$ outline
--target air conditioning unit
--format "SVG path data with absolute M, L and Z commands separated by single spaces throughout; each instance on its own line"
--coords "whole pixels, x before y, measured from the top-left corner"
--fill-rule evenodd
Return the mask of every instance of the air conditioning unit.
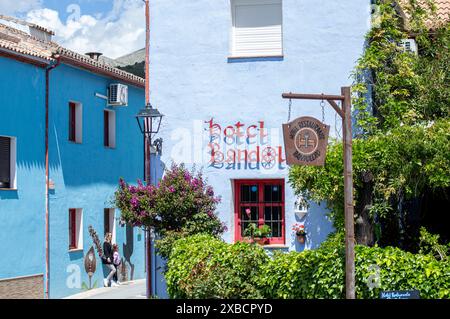
M 401 42 L 401 47 L 403 47 L 404 52 L 415 53 L 413 54 L 418 54 L 418 47 L 416 42 L 415 39 L 403 39 Z
M 117 84 L 112 84 L 109 86 L 108 97 L 108 105 L 115 106 L 127 106 L 128 104 L 128 86 L 126 85 L 115 83 Z

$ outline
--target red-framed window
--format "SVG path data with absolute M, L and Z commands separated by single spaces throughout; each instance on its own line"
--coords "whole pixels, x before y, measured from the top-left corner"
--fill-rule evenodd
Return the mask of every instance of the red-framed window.
M 76 103 L 70 102 L 69 103 L 69 141 L 76 142 Z
M 110 120 L 109 112 L 105 110 L 104 111 L 104 146 L 106 147 L 110 147 L 110 141 L 109 137 L 110 133 Z
M 11 188 L 11 139 L 7 137 L 0 136 L 0 188 Z
M 77 235 L 76 237 L 77 229 L 76 220 L 77 214 L 76 209 L 69 209 L 69 249 L 76 249 L 77 247 Z
M 235 240 L 241 240 L 245 238 L 244 231 L 251 223 L 255 223 L 259 226 L 266 224 L 271 228 L 271 234 L 267 242 L 269 244 L 285 244 L 285 198 L 284 179 L 257 179 L 253 180 L 234 180 L 235 194 Z

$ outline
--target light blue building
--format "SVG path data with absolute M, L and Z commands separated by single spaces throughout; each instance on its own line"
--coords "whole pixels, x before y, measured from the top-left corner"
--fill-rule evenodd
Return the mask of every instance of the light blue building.
M 243 238 L 243 230 L 250 221 L 272 227 L 272 236 L 265 248 L 300 251 L 317 247 L 333 229 L 325 205 L 311 204 L 309 208 L 303 208 L 288 182 L 288 167 L 285 160 L 282 124 L 301 116 L 312 116 L 322 120 L 321 101 L 292 101 L 292 111 L 289 115 L 289 102 L 281 97 L 283 92 L 340 94 L 341 87 L 351 85 L 350 75 L 364 48 L 366 33 L 370 27 L 370 1 L 353 0 L 343 1 L 313 0 L 260 0 L 180 1 L 152 0 L 151 5 L 151 73 L 154 104 L 168 119 L 162 123 L 161 132 L 165 144 L 162 161 L 167 165 L 174 161 L 202 168 L 209 182 L 223 199 L 218 208 L 220 217 L 227 224 L 229 231 L 223 236 L 227 242 L 234 242 Z M 341 137 L 341 121 L 327 104 L 324 110 L 324 120 L 331 128 L 330 137 Z M 296 223 L 305 225 L 307 236 L 305 245 L 297 241 L 291 227 Z
M 134 117 L 144 105 L 144 79 L 101 63 L 95 54 L 88 56 L 69 51 L 51 42 L 52 32 L 31 24 L 19 24 L 13 19 L 0 20 L 0 164 L 0 241 L 1 245 L 0 280 L 0 297 L 31 297 L 42 298 L 47 290 L 46 270 L 48 269 L 48 286 L 51 299 L 78 293 L 89 288 L 103 286 L 104 269 L 96 252 L 96 270 L 90 279 L 85 268 L 85 259 L 93 243 L 87 227 L 93 226 L 102 242 L 106 231 L 112 232 L 123 258 L 122 280 L 144 279 L 144 235 L 141 230 L 119 226 L 120 212 L 114 210 L 111 201 L 120 176 L 131 182 L 143 177 L 143 139 Z M 47 242 L 46 229 L 46 212 L 49 217 Z M 45 179 L 48 174 L 48 187 Z

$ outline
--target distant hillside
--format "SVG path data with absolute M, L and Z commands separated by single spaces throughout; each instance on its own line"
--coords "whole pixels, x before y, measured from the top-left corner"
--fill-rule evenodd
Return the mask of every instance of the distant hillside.
M 117 68 L 133 74 L 143 78 L 145 78 L 145 61 L 141 62 L 136 62 L 136 63 L 132 65 L 122 66 L 117 66 Z
M 105 63 L 117 68 L 144 78 L 145 76 L 145 49 L 141 49 L 131 53 L 115 59 L 111 59 L 103 56 L 99 58 Z

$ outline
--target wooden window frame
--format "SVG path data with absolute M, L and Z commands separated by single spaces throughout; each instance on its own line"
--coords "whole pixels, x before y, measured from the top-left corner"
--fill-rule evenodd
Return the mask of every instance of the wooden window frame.
M 68 140 L 75 143 L 77 142 L 76 139 L 76 128 L 77 124 L 76 119 L 76 103 L 72 102 L 69 102 L 69 131 Z
M 111 147 L 110 144 L 110 120 L 109 111 L 105 110 L 104 111 L 104 146 L 108 148 Z
M 0 188 L 6 189 L 10 189 L 13 188 L 13 179 L 11 175 L 11 165 L 12 167 L 13 163 L 11 163 L 12 143 L 12 141 L 10 137 L 4 136 L 0 136 L 0 138 L 1 138 L 6 141 L 7 147 L 6 146 L 7 151 L 7 155 L 5 159 L 7 163 L 0 164 L 0 165 L 4 165 L 4 167 L 2 171 L 4 170 L 7 171 L 6 175 L 7 175 L 5 180 L 2 183 L 6 185 L 0 185 Z
M 105 148 L 111 149 L 115 149 L 116 147 L 116 113 L 114 110 L 108 109 L 104 109 L 103 118 L 103 144 Z
M 285 243 L 286 222 L 285 215 L 285 179 L 238 179 L 233 181 L 234 187 L 234 193 L 235 197 L 234 210 L 235 237 L 235 241 L 242 241 L 246 239 L 241 234 L 241 223 L 240 210 L 241 206 L 258 206 L 258 226 L 264 225 L 265 221 L 264 211 L 264 207 L 273 206 L 273 204 L 264 203 L 264 185 L 272 185 L 274 184 L 281 185 L 282 189 L 281 193 L 282 197 L 281 202 L 277 206 L 281 206 L 281 237 L 267 238 L 267 245 L 284 245 Z M 241 195 L 241 185 L 248 184 L 258 185 L 259 191 L 257 203 L 248 203 L 242 204 L 240 199 Z
M 69 250 L 73 250 L 78 249 L 77 234 L 77 209 L 75 209 L 71 208 L 70 210 L 69 208 Z

